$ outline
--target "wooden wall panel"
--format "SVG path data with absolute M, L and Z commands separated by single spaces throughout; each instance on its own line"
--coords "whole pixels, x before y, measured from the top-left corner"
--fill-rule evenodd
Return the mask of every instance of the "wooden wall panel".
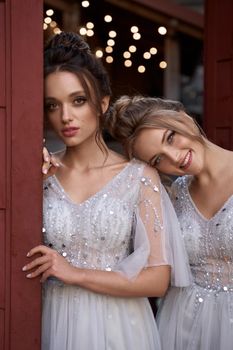
M 40 301 L 41 291 L 39 279 L 33 281 L 26 279 L 25 274 L 21 270 L 27 261 L 26 254 L 30 248 L 41 243 L 42 211 L 42 190 L 41 157 L 43 134 L 43 49 L 43 31 L 42 27 L 43 19 L 43 2 L 39 0 L 26 0 L 22 1 L 10 0 L 11 34 L 11 149 L 11 177 L 12 181 L 11 186 L 11 303 L 11 345 L 10 349 L 25 350 L 40 349 L 40 329 L 41 317 L 40 313 L 41 305 Z M 28 332 L 30 328 L 30 337 Z
M 6 137 L 5 118 L 5 108 L 0 108 L 0 209 L 2 209 L 6 207 Z
M 5 332 L 4 323 L 4 309 L 3 311 L 0 307 L 0 349 L 3 350 L 4 348 L 4 342 L 5 334 L 4 330 Z
M 41 242 L 42 210 L 42 191 L 41 154 L 43 134 L 43 33 L 42 25 L 43 21 L 43 0 L 37 0 L 8 0 L 0 1 L 0 156 L 0 277 L 0 350 L 40 350 L 41 296 L 41 286 L 38 279 L 30 282 L 22 271 L 22 267 L 27 262 L 26 254 L 30 248 Z
M 233 120 L 232 116 L 233 94 L 233 24 L 232 20 L 233 6 L 233 1 L 229 0 L 206 0 L 205 13 L 205 86 L 205 111 L 204 128 L 209 138 L 214 142 L 228 149 L 233 150 Z
M 5 68 L 6 70 L 5 63 L 5 4 L 0 2 L 0 53 L 1 51 L 0 58 L 0 107 L 5 106 Z
M 5 308 L 5 212 L 4 210 L 0 210 L 0 243 L 1 241 L 0 248 L 0 309 L 4 310 Z

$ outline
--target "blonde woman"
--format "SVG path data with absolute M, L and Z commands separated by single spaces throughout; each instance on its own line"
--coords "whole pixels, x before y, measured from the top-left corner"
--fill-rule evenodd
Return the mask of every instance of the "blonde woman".
M 158 315 L 159 329 L 163 350 L 232 350 L 233 346 L 233 152 L 222 148 L 209 141 L 202 130 L 185 111 L 181 103 L 162 99 L 139 96 L 132 97 L 124 96 L 117 100 L 108 119 L 107 125 L 111 134 L 124 145 L 128 158 L 136 157 L 146 162 L 158 170 L 160 174 L 174 175 L 178 177 L 171 187 L 171 196 L 181 227 L 193 278 L 193 284 L 186 288 L 171 287 L 163 301 Z

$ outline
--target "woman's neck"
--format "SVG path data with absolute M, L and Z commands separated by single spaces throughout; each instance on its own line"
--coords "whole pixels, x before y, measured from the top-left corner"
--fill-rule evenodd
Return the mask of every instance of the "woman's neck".
M 209 183 L 213 181 L 217 181 L 226 174 L 227 171 L 229 174 L 229 169 L 233 169 L 233 152 L 230 151 L 222 148 L 210 142 L 208 142 L 206 147 L 204 165 L 203 169 L 196 177 L 197 182 L 204 184 L 205 183 Z
M 61 161 L 66 166 L 69 168 L 86 170 L 94 168 L 103 166 L 104 163 L 108 157 L 110 151 L 102 139 L 101 142 L 102 149 L 101 150 L 94 139 L 93 142 L 89 142 L 88 145 L 84 144 L 73 147 L 67 147 Z

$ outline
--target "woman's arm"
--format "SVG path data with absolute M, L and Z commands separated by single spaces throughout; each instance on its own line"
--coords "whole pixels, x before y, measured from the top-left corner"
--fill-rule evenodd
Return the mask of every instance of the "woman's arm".
M 67 284 L 76 285 L 97 293 L 121 297 L 148 297 L 153 296 L 158 297 L 162 297 L 165 293 L 169 285 L 170 277 L 170 268 L 168 265 L 145 268 L 139 273 L 137 277 L 131 280 L 127 278 L 122 274 L 118 272 L 97 270 L 83 269 L 78 268 L 71 265 L 58 253 L 54 250 L 42 245 L 34 248 L 26 255 L 29 257 L 39 253 L 41 257 L 35 259 L 24 267 L 22 271 L 28 271 L 33 269 L 35 270 L 27 275 L 28 278 L 34 278 L 41 275 L 41 281 L 44 282 L 48 277 L 52 276 L 57 278 Z

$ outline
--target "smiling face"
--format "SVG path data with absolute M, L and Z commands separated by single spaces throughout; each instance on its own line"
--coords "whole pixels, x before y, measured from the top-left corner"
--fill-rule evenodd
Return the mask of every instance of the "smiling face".
M 198 175 L 204 166 L 205 152 L 205 146 L 197 141 L 167 129 L 158 129 L 152 128 L 150 129 L 143 129 L 135 139 L 133 150 L 135 156 L 157 168 L 161 173 L 172 175 L 178 175 L 176 176 L 187 174 L 194 175 Z
M 84 143 L 95 141 L 95 137 L 98 126 L 98 114 L 90 104 L 83 87 L 80 81 L 76 75 L 70 72 L 64 71 L 58 71 L 48 75 L 45 80 L 45 103 L 46 115 L 52 127 L 57 134 L 68 147 L 77 146 Z M 104 97 L 101 102 L 103 112 L 105 112 L 108 107 L 109 97 Z

